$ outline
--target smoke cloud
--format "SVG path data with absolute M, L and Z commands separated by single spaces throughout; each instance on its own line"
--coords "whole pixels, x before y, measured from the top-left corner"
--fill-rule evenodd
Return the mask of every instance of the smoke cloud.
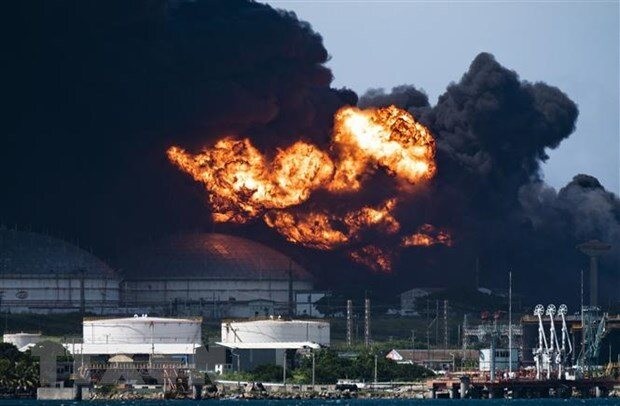
M 618 289 L 616 272 L 620 263 L 620 204 L 618 197 L 606 191 L 595 178 L 580 174 L 558 192 L 545 184 L 539 166 L 548 159 L 546 150 L 558 147 L 574 130 L 578 112 L 577 105 L 556 87 L 524 81 L 485 52 L 477 56 L 459 82 L 450 84 L 433 107 L 422 90 L 410 85 L 396 87 L 389 92 L 375 88 L 359 98 L 349 89 L 331 89 L 332 74 L 325 65 L 329 57 L 319 34 L 293 14 L 249 1 L 59 1 L 27 0 L 2 5 L 9 41 L 6 53 L 5 119 L 0 161 L 4 192 L 0 221 L 50 232 L 93 247 L 96 253 L 113 262 L 119 251 L 146 239 L 180 231 L 213 229 L 203 188 L 168 162 L 164 151 L 173 144 L 195 151 L 226 135 L 249 137 L 254 145 L 268 155 L 301 139 L 326 149 L 331 134 L 334 114 L 342 106 L 385 107 L 393 104 L 407 110 L 431 130 L 436 140 L 437 176 L 407 192 L 397 209 L 403 232 L 413 232 L 428 223 L 451 232 L 453 245 L 403 249 L 394 266 L 394 284 L 383 284 L 392 293 L 411 286 L 473 283 L 473 266 L 479 258 L 483 283 L 503 285 L 508 268 L 514 270 L 516 288 L 536 299 L 554 286 L 567 301 L 576 297 L 579 269 L 587 266 L 587 258 L 574 249 L 577 243 L 594 238 L 614 244 L 614 250 L 602 259 L 601 273 L 608 298 Z M 259 222 L 239 227 L 218 226 L 218 231 L 229 231 L 262 239 L 290 252 L 305 254 L 307 266 L 322 278 L 326 286 L 335 287 L 341 277 L 335 270 L 354 266 L 341 255 L 293 248 Z M 364 199 L 379 203 L 399 188 L 379 174 L 364 185 Z M 345 197 L 321 202 L 337 207 L 356 203 Z M 371 231 L 366 240 L 378 239 Z
M 2 183 L 9 199 L 2 199 L 1 222 L 43 230 L 91 245 L 105 258 L 113 258 L 118 250 L 143 239 L 181 230 L 211 227 L 210 216 L 205 211 L 203 190 L 170 165 L 164 152 L 174 142 L 197 149 L 223 134 L 247 134 L 258 147 L 265 149 L 290 142 L 290 137 L 299 136 L 318 143 L 327 141 L 334 111 L 345 104 L 355 104 L 358 96 L 350 90 L 330 88 L 331 72 L 324 65 L 329 56 L 319 35 L 292 13 L 272 9 L 267 5 L 237 0 L 207 1 L 124 1 L 66 0 L 56 1 L 32 0 L 2 5 L 10 40 L 6 56 L 5 118 L 1 161 Z
M 369 106 L 395 102 L 406 108 L 428 126 L 436 137 L 438 174 L 432 185 L 420 196 L 414 196 L 410 204 L 413 213 L 409 221 L 419 222 L 425 219 L 451 229 L 458 246 L 444 256 L 411 252 L 403 262 L 422 269 L 435 269 L 434 277 L 427 278 L 426 282 L 439 284 L 473 279 L 473 267 L 478 259 L 484 284 L 504 285 L 508 268 L 516 272 L 523 287 L 531 297 L 546 297 L 550 288 L 569 302 L 574 302 L 579 288 L 579 269 L 587 269 L 587 258 L 575 249 L 578 243 L 595 238 L 614 244 L 613 252 L 602 258 L 609 299 L 618 293 L 618 276 L 620 229 L 620 203 L 617 196 L 605 190 L 595 178 L 580 174 L 558 192 L 543 182 L 540 170 L 540 164 L 548 159 L 547 150 L 555 148 L 573 132 L 578 113 L 577 105 L 559 90 L 546 84 L 521 81 L 516 73 L 500 65 L 491 54 L 482 53 L 476 57 L 459 82 L 451 84 L 433 107 L 424 104 L 424 94 L 410 86 L 395 87 L 390 93 L 374 90 L 360 97 L 360 103 Z

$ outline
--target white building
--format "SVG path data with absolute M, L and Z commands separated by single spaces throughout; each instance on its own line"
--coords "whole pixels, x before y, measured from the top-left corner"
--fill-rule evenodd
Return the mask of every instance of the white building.
M 510 366 L 510 360 L 512 357 L 512 367 L 514 371 L 518 368 L 519 362 L 518 349 L 513 347 L 511 352 L 509 349 L 495 349 L 495 371 L 508 371 Z M 479 355 L 479 370 L 485 372 L 491 371 L 491 349 L 487 348 L 488 349 L 481 349 Z
M 427 296 L 433 293 L 439 292 L 443 290 L 442 288 L 414 288 L 404 292 L 399 295 L 401 304 L 400 312 L 401 316 L 418 316 L 420 311 L 423 310 L 417 308 L 418 301 L 422 298 Z
M 12 344 L 17 347 L 19 351 L 23 352 L 27 350 L 42 340 L 42 335 L 39 333 L 29 333 L 19 332 L 21 333 L 5 334 L 3 336 L 3 342 L 6 343 Z

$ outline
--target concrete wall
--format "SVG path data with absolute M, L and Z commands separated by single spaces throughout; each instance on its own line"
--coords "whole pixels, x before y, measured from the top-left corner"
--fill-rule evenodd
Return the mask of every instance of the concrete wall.
M 190 279 L 184 280 L 154 280 L 142 280 L 124 281 L 123 302 L 128 305 L 168 302 L 176 299 L 182 301 L 191 301 L 202 300 L 207 303 L 212 302 L 244 301 L 264 300 L 278 302 L 288 302 L 288 291 L 289 285 L 287 280 L 194 280 Z M 312 283 L 304 281 L 293 281 L 293 290 L 298 291 L 312 289 Z
M 77 398 L 77 388 L 73 387 L 69 388 L 50 388 L 42 387 L 37 389 L 37 400 L 73 400 Z

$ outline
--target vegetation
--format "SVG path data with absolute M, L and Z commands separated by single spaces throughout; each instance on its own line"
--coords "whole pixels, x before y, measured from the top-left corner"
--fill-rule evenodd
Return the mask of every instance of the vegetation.
M 38 363 L 34 361 L 29 352 L 20 353 L 14 345 L 6 343 L 0 343 L 0 395 L 23 396 L 34 396 L 36 393 L 36 389 L 39 383 L 39 372 Z
M 432 371 L 418 365 L 398 364 L 391 360 L 385 358 L 385 353 L 375 350 L 364 350 L 351 357 L 340 357 L 337 352 L 331 349 L 325 349 L 315 352 L 315 383 L 334 384 L 338 379 L 346 378 L 364 381 L 374 381 L 374 375 L 375 355 L 377 360 L 377 380 L 382 381 L 416 381 L 435 375 Z M 302 358 L 299 367 L 293 373 L 294 379 L 300 383 L 311 383 L 312 369 L 312 358 L 310 356 Z
M 391 360 L 385 358 L 385 353 L 375 350 L 364 350 L 351 357 L 340 356 L 334 349 L 323 349 L 315 352 L 315 384 L 335 384 L 339 379 L 346 378 L 369 382 L 374 380 L 374 369 L 375 355 L 377 355 L 377 380 L 382 381 L 416 381 L 433 376 L 433 372 L 421 366 L 408 364 L 398 364 Z M 228 380 L 253 381 L 260 382 L 281 382 L 283 378 L 283 371 L 281 366 L 273 365 L 262 365 L 249 372 L 235 373 L 229 373 L 221 378 Z M 312 384 L 312 358 L 309 354 L 300 358 L 298 366 L 287 371 L 288 375 L 287 382 L 297 384 Z

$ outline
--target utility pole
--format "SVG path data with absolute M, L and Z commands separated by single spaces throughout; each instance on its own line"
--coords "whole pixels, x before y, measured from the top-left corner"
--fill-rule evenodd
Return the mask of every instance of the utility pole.
M 312 351 L 312 384 L 313 392 L 315 389 L 315 352 L 313 348 Z
M 448 300 L 444 300 L 443 305 L 444 309 L 444 316 L 443 314 L 444 322 L 444 348 L 447 349 L 448 347 L 449 342 L 448 327 Z
M 365 302 L 365 346 L 368 347 L 370 346 L 371 335 L 370 324 L 370 316 L 371 318 L 370 311 L 370 299 L 366 297 Z
M 411 332 L 412 351 L 416 350 L 415 349 L 415 330 L 412 329 Z
M 429 368 L 430 366 L 430 330 L 431 329 L 427 328 L 427 363 L 426 367 Z
M 508 335 L 509 343 L 508 348 L 509 346 L 509 373 L 508 377 L 511 378 L 512 372 L 512 351 L 513 353 L 512 344 L 512 273 L 513 272 L 509 271 L 509 310 L 508 314 L 509 318 L 509 330 Z
M 467 336 L 466 334 L 468 326 L 468 317 L 466 312 L 463 317 L 462 334 L 462 347 L 463 349 L 467 349 L 468 345 L 467 340 Z
M 353 307 L 352 300 L 347 300 L 346 315 L 347 315 L 346 326 L 347 330 L 346 331 L 346 335 L 347 345 L 349 348 L 352 344 L 352 340 L 353 318 Z
M 283 363 L 283 382 L 284 388 L 286 391 L 286 386 L 287 374 L 286 376 L 287 370 L 287 350 L 285 349 L 282 351 L 284 352 Z
M 378 358 L 377 354 L 375 354 L 374 359 L 374 381 L 375 387 L 376 389 L 377 379 L 377 372 Z
M 435 330 L 435 344 L 437 348 L 438 346 L 438 337 L 439 325 L 438 327 L 439 321 L 438 322 L 439 314 L 439 301 L 437 298 L 436 302 L 435 321 L 436 319 Z

